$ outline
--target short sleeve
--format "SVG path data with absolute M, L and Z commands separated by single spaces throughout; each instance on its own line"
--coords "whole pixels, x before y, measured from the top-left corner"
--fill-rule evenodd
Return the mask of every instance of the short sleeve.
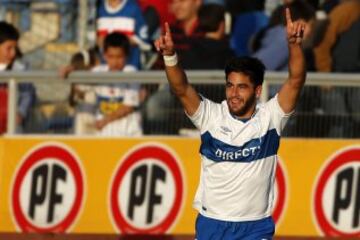
M 276 95 L 268 101 L 265 105 L 268 111 L 270 112 L 271 118 L 272 123 L 276 129 L 279 135 L 280 135 L 286 124 L 288 120 L 294 112 L 295 111 L 293 111 L 289 113 L 285 113 L 281 107 L 278 101 L 278 95 Z
M 188 117 L 192 122 L 200 131 L 201 133 L 206 131 L 209 127 L 211 120 L 213 120 L 216 115 L 216 105 L 220 105 L 213 102 L 206 98 L 202 97 L 201 96 L 201 101 L 199 106 L 195 113 L 191 116 L 189 115 L 185 112 Z

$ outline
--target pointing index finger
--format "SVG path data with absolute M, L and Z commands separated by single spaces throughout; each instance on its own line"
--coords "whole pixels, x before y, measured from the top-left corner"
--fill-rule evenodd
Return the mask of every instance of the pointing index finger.
M 286 14 L 285 12 L 286 16 L 286 21 L 287 25 L 292 24 L 291 13 L 289 8 L 287 6 L 286 10 Z
M 171 36 L 171 30 L 168 22 L 165 22 L 165 34 L 170 34 Z

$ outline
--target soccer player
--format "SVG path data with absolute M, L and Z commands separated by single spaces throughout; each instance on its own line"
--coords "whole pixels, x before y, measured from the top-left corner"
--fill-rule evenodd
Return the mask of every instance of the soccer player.
M 294 109 L 301 90 L 305 82 L 305 62 L 301 46 L 305 24 L 300 21 L 292 22 L 290 10 L 286 8 L 287 36 L 288 46 L 290 55 L 289 62 L 289 76 L 278 93 L 271 99 L 265 103 L 256 103 L 261 93 L 265 67 L 259 60 L 249 57 L 231 59 L 225 68 L 226 80 L 225 86 L 226 100 L 219 104 L 199 95 L 189 83 L 185 73 L 178 62 L 169 26 L 165 26 L 166 30 L 165 34 L 155 41 L 155 46 L 164 58 L 166 74 L 172 90 L 182 104 L 186 113 L 201 133 L 201 168 L 200 181 L 193 205 L 199 212 L 196 222 L 196 239 L 200 240 L 213 239 L 271 239 L 275 230 L 275 225 L 271 216 L 274 199 L 274 187 L 277 153 L 281 132 Z

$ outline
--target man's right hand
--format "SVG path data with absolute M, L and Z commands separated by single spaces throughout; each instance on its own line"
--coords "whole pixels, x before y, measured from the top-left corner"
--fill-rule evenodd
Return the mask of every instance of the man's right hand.
M 170 28 L 168 23 L 165 23 L 165 34 L 159 37 L 154 43 L 155 46 L 158 52 L 164 56 L 165 69 L 166 73 L 171 89 L 172 93 L 174 93 L 180 101 L 188 115 L 192 116 L 198 108 L 200 104 L 200 98 L 195 89 L 190 85 L 188 81 L 185 73 L 180 64 L 177 64 L 177 59 L 175 51 L 174 43 L 172 39 Z M 168 59 L 165 58 L 168 57 Z
M 164 56 L 171 56 L 175 54 L 174 46 L 174 42 L 173 42 L 170 28 L 168 23 L 166 21 L 165 26 L 165 34 L 160 36 L 154 43 L 155 47 L 159 53 L 160 53 Z

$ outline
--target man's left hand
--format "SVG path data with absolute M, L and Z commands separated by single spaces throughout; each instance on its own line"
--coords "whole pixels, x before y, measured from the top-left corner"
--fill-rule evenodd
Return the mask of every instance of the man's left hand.
M 291 13 L 289 8 L 286 8 L 286 23 L 287 37 L 289 44 L 301 44 L 303 40 L 305 28 L 305 22 L 301 20 L 300 20 L 293 22 L 291 17 Z

